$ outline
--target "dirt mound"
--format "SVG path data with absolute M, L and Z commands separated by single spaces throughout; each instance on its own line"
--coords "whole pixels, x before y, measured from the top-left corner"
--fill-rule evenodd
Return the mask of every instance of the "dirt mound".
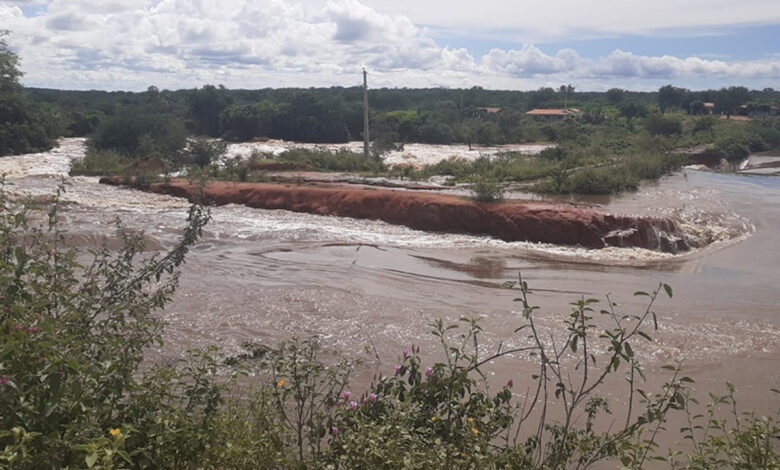
M 610 215 L 591 208 L 568 205 L 533 202 L 510 202 L 499 204 L 484 204 L 457 197 L 408 191 L 322 187 L 259 183 L 210 182 L 202 193 L 206 201 L 215 205 L 240 204 L 255 208 L 278 209 L 317 214 L 381 220 L 393 224 L 403 225 L 418 230 L 487 235 L 507 241 L 525 241 L 598 248 L 607 246 L 638 247 L 673 253 L 689 250 L 683 237 L 677 236 L 678 229 L 674 220 Z M 143 190 L 192 199 L 201 191 L 183 180 L 167 183 L 158 183 L 142 186 Z M 104 178 L 100 183 L 123 184 L 122 179 Z

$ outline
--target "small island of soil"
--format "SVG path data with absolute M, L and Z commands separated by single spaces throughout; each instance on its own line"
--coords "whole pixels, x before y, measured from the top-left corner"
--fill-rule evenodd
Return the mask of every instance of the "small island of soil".
M 411 191 L 265 183 L 209 182 L 204 189 L 182 180 L 169 182 L 135 186 L 142 190 L 194 200 L 199 197 L 207 203 L 216 205 L 239 204 L 254 208 L 279 209 L 323 215 L 379 220 L 420 230 L 491 236 L 506 241 L 522 241 L 574 246 L 596 249 L 610 246 L 642 248 L 675 254 L 690 249 L 674 220 L 646 217 L 635 217 L 612 215 L 587 207 L 537 202 L 480 203 L 460 197 Z M 100 180 L 105 184 L 121 185 L 126 183 L 122 178 L 107 177 Z

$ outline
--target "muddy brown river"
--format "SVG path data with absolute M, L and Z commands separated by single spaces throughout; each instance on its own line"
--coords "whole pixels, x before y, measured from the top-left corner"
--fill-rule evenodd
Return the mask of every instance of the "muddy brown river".
M 780 397 L 768 390 L 780 387 L 780 176 L 715 173 L 688 169 L 626 195 L 582 200 L 619 214 L 674 215 L 694 233 L 715 241 L 703 250 L 678 256 L 631 249 L 586 250 L 577 248 L 504 242 L 472 236 L 426 233 L 378 222 L 228 206 L 212 208 L 212 220 L 184 266 L 180 288 L 173 302 L 161 313 L 169 324 L 159 357 L 178 357 L 190 348 L 217 344 L 227 353 L 238 352 L 245 340 L 273 344 L 293 336 L 319 335 L 332 349 L 366 358 L 367 376 L 375 369 L 389 374 L 403 348 L 421 344 L 423 356 L 435 357 L 436 346 L 428 325 L 435 318 L 482 317 L 481 345 L 486 350 L 523 341 L 512 332 L 521 322 L 515 292 L 501 287 L 521 274 L 533 291 L 532 302 L 541 307 L 537 321 L 554 336 L 572 303 L 585 296 L 618 301 L 626 312 L 638 313 L 645 304 L 631 294 L 638 290 L 652 290 L 662 281 L 674 287 L 673 299 L 660 299 L 656 307 L 661 329 L 639 350 L 655 382 L 661 381 L 660 366 L 681 361 L 701 392 L 723 392 L 726 380 L 735 383 L 742 403 L 763 413 L 780 409 Z M 74 239 L 88 247 L 110 232 L 115 217 L 146 232 L 153 248 L 170 246 L 184 223 L 188 203 L 183 200 L 97 184 L 97 178 L 66 178 L 64 221 Z M 12 191 L 36 195 L 51 193 L 73 159 L 83 156 L 83 140 L 69 139 L 51 153 L 0 158 L 0 173 L 4 173 Z M 510 358 L 492 365 L 491 374 L 522 384 L 528 370 Z

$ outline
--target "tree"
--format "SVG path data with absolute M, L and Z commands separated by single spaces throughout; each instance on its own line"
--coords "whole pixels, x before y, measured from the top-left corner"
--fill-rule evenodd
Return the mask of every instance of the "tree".
M 227 148 L 227 144 L 223 142 L 209 140 L 201 138 L 196 138 L 189 141 L 187 147 L 180 153 L 185 163 L 191 163 L 203 168 L 216 161 L 225 154 Z
M 476 130 L 475 140 L 479 145 L 488 146 L 503 144 L 503 138 L 499 126 L 494 122 L 483 122 Z
M 743 86 L 732 86 L 728 88 L 723 88 L 718 92 L 717 105 L 719 111 L 728 115 L 737 114 L 740 110 L 741 106 L 747 104 L 751 99 L 749 90 Z
M 117 115 L 101 122 L 91 140 L 91 145 L 100 150 L 114 150 L 127 156 L 136 157 L 161 156 L 169 156 L 184 147 L 186 140 L 186 129 L 180 119 L 171 116 L 137 110 Z
M 221 136 L 220 119 L 221 113 L 227 108 L 230 103 L 230 98 L 224 86 L 220 85 L 218 88 L 212 85 L 206 85 L 201 89 L 193 90 L 188 96 L 190 114 L 193 120 L 193 131 L 198 134 L 206 135 L 212 137 L 217 137 Z
M 19 80 L 23 73 L 19 69 L 19 59 L 17 55 L 8 48 L 4 38 L 9 32 L 0 29 L 0 93 L 18 92 L 21 88 Z
M 435 122 L 427 122 L 421 125 L 418 130 L 420 142 L 432 144 L 451 144 L 454 140 L 452 129 L 445 123 L 433 121 Z
M 611 88 L 606 92 L 607 98 L 610 103 L 616 104 L 621 102 L 625 94 L 625 90 L 618 88 Z
M 268 136 L 272 135 L 272 125 L 273 119 L 278 111 L 274 104 L 265 102 L 256 104 L 248 104 L 237 106 L 232 106 L 224 110 L 220 117 L 220 123 L 223 134 L 223 138 L 234 141 L 248 141 L 256 137 Z
M 641 103 L 631 101 L 627 102 L 623 102 L 619 107 L 619 110 L 622 116 L 630 120 L 636 117 L 643 117 L 647 116 L 649 112 L 647 106 Z
M 0 29 L 0 156 L 46 150 L 52 147 L 57 132 L 55 121 L 29 102 L 23 94 L 23 88 L 19 81 L 22 73 L 19 69 L 19 59 L 16 53 L 9 49 L 4 38 L 8 33 Z
M 286 140 L 319 143 L 339 143 L 348 142 L 351 138 L 344 116 L 345 109 L 341 98 L 325 101 L 313 92 L 308 91 L 295 94 L 287 105 L 282 107 L 274 120 L 273 125 L 275 136 Z
M 702 115 L 706 113 L 706 108 L 704 102 L 700 100 L 695 100 L 690 103 L 688 108 L 689 114 L 696 115 Z
M 655 136 L 663 135 L 662 136 L 682 135 L 682 122 L 678 119 L 671 117 L 665 117 L 657 114 L 653 114 L 644 119 L 643 125 L 648 132 Z
M 564 97 L 564 108 L 568 108 L 568 99 L 570 95 L 573 95 L 575 88 L 570 84 L 566 85 L 562 85 L 560 86 L 559 91 Z
M 548 107 L 554 104 L 556 100 L 556 92 L 553 88 L 545 87 L 533 92 L 532 91 L 528 101 L 528 106 L 531 108 L 535 108 Z
M 675 109 L 683 107 L 688 91 L 687 89 L 675 87 L 671 85 L 667 85 L 660 88 L 658 92 L 658 102 L 659 108 L 662 113 Z

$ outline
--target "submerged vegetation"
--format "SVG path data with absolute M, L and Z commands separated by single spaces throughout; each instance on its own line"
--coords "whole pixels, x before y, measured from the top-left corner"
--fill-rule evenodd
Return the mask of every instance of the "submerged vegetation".
M 780 467 L 780 415 L 760 416 L 739 411 L 731 384 L 724 396 L 713 396 L 706 406 L 696 402 L 693 379 L 684 375 L 681 364 L 668 365 L 666 381 L 655 390 L 644 382 L 643 345 L 660 333 L 653 305 L 660 296 L 672 296 L 672 288 L 663 283 L 654 291 L 634 294 L 647 299 L 646 308 L 636 313 L 625 312 L 610 296 L 605 302 L 584 298 L 575 301 L 561 331 L 550 338 L 538 328 L 530 287 L 522 279 L 504 286 L 516 290 L 520 313 L 512 345 L 490 350 L 480 343 L 482 328 L 478 320 L 464 318 L 452 324 L 437 319 L 430 325 L 440 351 L 424 351 L 413 345 L 400 353 L 395 367 L 381 368 L 370 387 L 356 391 L 349 380 L 360 358 L 335 356 L 320 338 L 295 338 L 276 344 L 245 344 L 246 354 L 226 357 L 217 350 L 189 351 L 182 361 L 151 364 L 143 358 L 149 347 L 161 342 L 163 325 L 156 314 L 169 301 L 176 288 L 180 266 L 210 217 L 200 206 L 192 206 L 181 240 L 168 253 L 143 253 L 142 236 L 117 222 L 115 235 L 122 248 L 100 247 L 87 253 L 70 247 L 60 224 L 58 195 L 43 204 L 12 200 L 0 184 L 0 467 L 12 469 L 69 468 L 233 468 L 443 468 L 496 468 L 559 469 L 586 468 L 604 460 L 638 470 L 655 460 L 676 469 Z M 675 415 L 687 423 L 678 434 L 692 445 L 677 449 L 663 449 L 657 439 Z M 515 381 L 490 377 L 491 364 L 499 360 L 531 373 Z M 604 392 L 605 383 L 616 378 L 623 381 L 626 400 L 614 401 Z

